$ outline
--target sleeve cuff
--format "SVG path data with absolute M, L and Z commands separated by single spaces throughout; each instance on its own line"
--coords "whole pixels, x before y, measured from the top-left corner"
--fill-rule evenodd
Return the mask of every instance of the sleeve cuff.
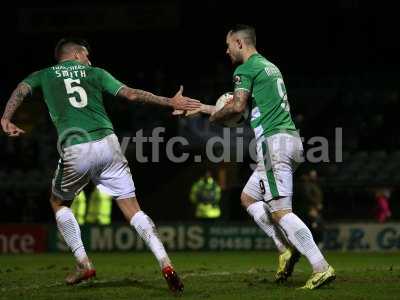
M 124 85 L 121 86 L 117 89 L 116 90 L 114 93 L 114 96 L 117 96 L 118 92 L 124 87 L 126 86 Z
M 240 90 L 244 90 L 250 92 L 250 90 L 246 88 L 240 87 L 239 88 L 235 88 L 234 91 Z

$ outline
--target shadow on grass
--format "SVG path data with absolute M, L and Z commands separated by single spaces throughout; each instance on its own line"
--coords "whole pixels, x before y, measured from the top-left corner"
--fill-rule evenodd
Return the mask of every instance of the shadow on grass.
M 86 289 L 93 288 L 113 288 L 134 287 L 139 288 L 145 290 L 159 291 L 163 291 L 168 287 L 162 288 L 154 284 L 140 280 L 129 278 L 121 278 L 121 279 L 99 280 L 94 280 L 81 285 L 80 284 L 80 288 Z
M 151 297 L 172 297 L 181 296 L 181 294 L 176 294 L 171 292 L 168 288 L 167 284 L 161 286 L 158 282 L 152 281 L 147 281 L 129 278 L 119 278 L 121 279 L 100 280 L 96 279 L 92 281 L 84 283 L 79 285 L 78 288 L 87 290 L 92 289 L 96 289 L 131 288 L 135 288 L 150 292 Z M 185 290 L 183 294 L 187 296 L 192 296 L 199 293 L 195 291 Z

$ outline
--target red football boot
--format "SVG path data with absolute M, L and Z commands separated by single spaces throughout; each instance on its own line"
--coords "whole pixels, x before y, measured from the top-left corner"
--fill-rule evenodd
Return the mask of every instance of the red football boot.
M 184 288 L 184 286 L 182 282 L 179 277 L 175 271 L 172 266 L 167 266 L 162 269 L 162 273 L 165 279 L 166 280 L 170 290 L 174 293 L 182 293 Z
M 85 281 L 96 276 L 96 271 L 92 264 L 89 262 L 84 264 L 78 263 L 76 267 L 76 271 L 68 275 L 65 280 L 66 284 L 71 285 L 77 284 L 83 281 Z

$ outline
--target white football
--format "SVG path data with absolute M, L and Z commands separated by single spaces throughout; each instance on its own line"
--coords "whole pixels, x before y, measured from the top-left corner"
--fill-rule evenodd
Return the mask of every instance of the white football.
M 223 122 L 224 127 L 237 127 L 242 125 L 247 119 L 249 115 L 249 111 L 247 106 L 245 110 L 242 114 L 232 118 L 232 119 Z M 216 108 L 216 112 L 217 111 L 223 108 L 226 104 L 228 102 L 233 99 L 233 93 L 231 92 L 226 92 L 218 98 L 216 104 L 215 103 Z

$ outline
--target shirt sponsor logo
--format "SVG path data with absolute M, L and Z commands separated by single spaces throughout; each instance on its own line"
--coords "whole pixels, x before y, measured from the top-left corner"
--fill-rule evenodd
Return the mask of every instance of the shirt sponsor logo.
M 243 82 L 241 82 L 241 77 L 237 75 L 235 75 L 234 77 L 234 81 L 233 79 L 235 85 L 239 85 Z

